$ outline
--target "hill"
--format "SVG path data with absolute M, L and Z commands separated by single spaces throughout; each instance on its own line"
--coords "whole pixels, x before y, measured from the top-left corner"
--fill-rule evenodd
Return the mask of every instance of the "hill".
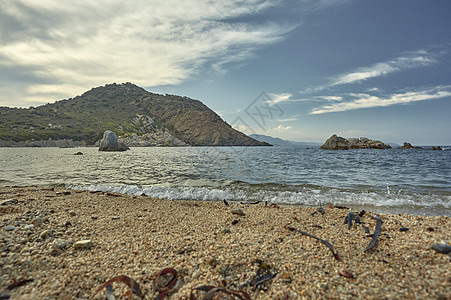
M 27 109 L 17 108 L 0 107 L 0 141 L 19 142 L 35 140 L 39 141 L 69 139 L 76 141 L 85 141 L 89 146 L 100 140 L 104 131 L 111 130 L 127 141 L 136 143 L 132 145 L 156 145 L 229 146 L 239 145 L 248 146 L 260 146 L 269 144 L 257 141 L 234 129 L 200 101 L 180 96 L 155 94 L 147 91 L 131 83 L 123 84 L 110 84 L 92 89 L 77 97 L 63 100 L 37 107 L 31 107 Z
M 280 139 L 280 138 L 257 134 L 250 134 L 249 136 L 259 141 L 266 142 L 274 146 L 287 147 L 318 147 L 322 144 L 319 143 L 309 142 L 299 142 L 287 140 Z

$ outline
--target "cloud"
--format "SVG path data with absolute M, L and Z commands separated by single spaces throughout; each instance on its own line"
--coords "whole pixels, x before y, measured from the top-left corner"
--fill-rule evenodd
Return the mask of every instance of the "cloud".
M 64 1 L 52 0 L 31 1 L 27 0 L 3 0 L 0 18 L 0 69 L 12 68 L 28 75 L 27 82 L 13 82 L 8 97 L 17 97 L 15 90 L 19 84 L 26 87 L 22 96 L 28 101 L 46 102 L 81 93 L 91 87 L 107 83 L 131 81 L 142 86 L 151 86 L 181 83 L 199 72 L 204 66 L 221 73 L 225 72 L 228 64 L 242 61 L 252 57 L 257 49 L 280 41 L 297 26 L 278 23 L 241 21 L 247 16 L 259 14 L 278 4 L 280 0 L 251 0 L 209 1 L 187 0 L 182 2 L 174 0 L 133 0 L 127 1 L 111 0 L 107 2 L 80 0 L 67 5 Z
M 299 115 L 294 115 L 294 116 L 287 118 L 283 119 L 279 119 L 276 121 L 281 122 L 287 122 L 294 121 L 298 120 Z
M 272 105 L 278 104 L 284 102 L 290 101 L 291 96 L 292 98 L 292 93 L 288 93 L 272 94 L 271 93 L 267 95 L 272 99 L 270 100 L 266 100 L 265 103 Z
M 447 53 L 442 50 L 437 53 L 425 50 L 417 50 L 415 51 L 407 52 L 391 60 L 376 63 L 370 66 L 362 67 L 352 71 L 329 78 L 329 83 L 319 86 L 306 88 L 300 93 L 313 93 L 322 91 L 329 88 L 341 85 L 357 83 L 379 77 L 388 75 L 396 72 L 400 72 L 415 68 L 424 67 L 438 63 L 438 57 Z
M 310 114 L 321 114 L 333 112 L 339 112 L 358 109 L 378 107 L 384 107 L 399 104 L 406 104 L 412 102 L 437 99 L 451 97 L 451 85 L 446 86 L 442 86 L 410 92 L 399 93 L 390 95 L 386 97 L 381 97 L 363 93 L 359 93 L 349 94 L 350 97 L 355 98 L 354 100 L 346 102 L 340 102 L 322 106 L 312 110 Z
M 420 50 L 413 52 L 407 53 L 392 60 L 378 63 L 368 67 L 363 67 L 351 72 L 336 76 L 335 78 L 332 78 L 331 83 L 327 86 L 331 86 L 354 83 L 362 81 L 396 72 L 402 71 L 414 68 L 427 66 L 432 64 L 437 63 L 436 55 L 425 51 Z

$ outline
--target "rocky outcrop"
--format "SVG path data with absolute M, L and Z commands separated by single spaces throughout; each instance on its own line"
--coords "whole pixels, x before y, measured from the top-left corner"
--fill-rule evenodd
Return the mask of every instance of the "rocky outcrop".
M 105 131 L 102 139 L 99 146 L 99 151 L 124 151 L 129 150 L 129 146 L 128 148 L 124 143 L 118 142 L 117 134 L 111 131 Z
M 429 149 L 434 150 L 444 150 L 439 146 L 435 146 L 437 147 L 433 146 Z
M 421 147 L 412 146 L 410 143 L 406 142 L 405 143 L 404 141 L 403 146 L 401 146 L 401 149 L 421 149 Z
M 320 149 L 331 150 L 345 150 L 349 149 L 348 144 L 349 144 L 348 140 L 342 137 L 340 137 L 335 134 L 333 134 L 330 138 L 326 140 L 324 144 L 321 147 L 320 145 Z
M 391 148 L 390 145 L 386 145 L 382 142 L 378 140 L 372 140 L 364 137 L 358 138 L 351 138 L 347 139 L 342 137 L 340 137 L 335 134 L 328 139 L 326 141 L 319 149 L 332 150 L 337 150 L 360 149 L 384 149 Z

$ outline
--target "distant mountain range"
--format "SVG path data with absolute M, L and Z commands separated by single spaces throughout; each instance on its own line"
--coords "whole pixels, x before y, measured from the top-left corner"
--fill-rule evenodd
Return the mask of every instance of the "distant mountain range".
M 131 83 L 111 84 L 91 89 L 80 96 L 37 107 L 31 107 L 27 109 L 0 107 L 0 146 L 23 145 L 48 146 L 55 145 L 55 140 L 69 139 L 75 141 L 83 141 L 83 144 L 92 145 L 101 139 L 104 131 L 109 130 L 115 132 L 118 136 L 134 146 L 177 146 L 181 145 L 204 146 L 268 146 L 266 142 L 258 141 L 234 129 L 200 101 L 180 96 L 155 94 L 147 91 Z M 39 143 L 35 141 L 45 141 Z
M 322 145 L 322 143 L 308 142 L 299 142 L 287 140 L 280 139 L 280 138 L 257 134 L 250 134 L 249 136 L 259 141 L 265 142 L 270 144 L 274 146 L 285 147 L 318 147 Z

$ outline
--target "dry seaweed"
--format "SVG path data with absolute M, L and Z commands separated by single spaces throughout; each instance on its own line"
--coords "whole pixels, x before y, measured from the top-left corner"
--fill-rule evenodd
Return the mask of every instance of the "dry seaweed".
M 258 204 L 262 201 L 257 200 L 259 201 L 251 202 L 240 202 L 240 204 L 244 204 L 253 205 Z
M 115 295 L 114 297 L 112 285 L 107 285 L 106 288 L 106 300 L 115 300 Z
M 274 276 L 273 274 L 267 273 L 263 275 L 256 278 L 252 280 L 251 285 L 252 287 L 256 287 L 266 282 L 267 281 L 271 280 Z
M 285 227 L 291 231 L 296 231 L 302 234 L 313 238 L 318 240 L 329 248 L 333 254 L 333 255 L 336 260 L 340 260 L 340 259 L 338 255 L 335 251 L 333 245 L 327 241 L 310 234 L 294 228 L 292 227 L 287 226 Z
M 354 212 L 349 212 L 344 221 L 344 224 L 346 224 L 347 222 L 348 226 L 348 230 L 351 229 L 352 225 L 352 221 L 354 218 Z
M 341 276 L 348 278 L 354 278 L 354 277 L 351 271 L 347 269 L 339 269 L 338 272 Z
M 317 210 L 311 213 L 312 216 L 319 212 L 319 213 L 324 214 L 325 214 L 325 209 L 323 207 L 319 207 L 318 209 L 317 207 Z
M 381 227 L 382 221 L 378 215 L 375 216 L 377 217 L 373 217 L 376 221 L 375 231 L 374 232 L 372 236 L 372 240 L 368 246 L 365 250 L 365 252 L 368 251 L 375 246 L 376 243 L 381 232 Z
M 109 280 L 97 289 L 97 290 L 94 295 L 94 296 L 103 289 L 106 288 L 114 282 L 121 282 L 127 285 L 130 289 L 131 290 L 125 294 L 128 294 L 130 299 L 131 299 L 131 294 L 133 293 L 142 298 L 143 297 L 142 292 L 139 285 L 136 281 L 129 277 L 124 275 L 119 275 Z
M 159 291 L 160 291 L 159 295 L 156 298 L 156 300 L 163 299 L 166 297 L 170 290 L 171 289 L 173 288 L 177 281 L 178 276 L 178 272 L 175 269 L 171 268 L 166 268 L 158 272 L 154 281 L 154 290 Z M 171 274 L 173 275 L 170 281 L 161 287 L 160 285 L 159 287 L 159 279 L 166 274 Z
M 193 290 L 203 291 L 206 292 L 206 293 L 202 299 L 204 300 L 208 300 L 213 299 L 218 293 L 222 293 L 230 295 L 242 300 L 249 300 L 251 299 L 249 295 L 246 292 L 242 291 L 236 291 L 228 289 L 224 287 L 220 287 L 210 286 L 205 285 L 196 288 L 192 288 L 190 296 L 190 300 L 196 300 L 196 298 L 193 293 Z
M 32 279 L 24 279 L 26 280 L 22 280 L 16 281 L 11 284 L 7 287 L 7 290 L 11 290 L 18 287 L 22 286 L 29 282 L 31 282 L 34 280 Z
M 364 228 L 365 232 L 365 233 L 370 234 L 370 232 L 369 228 L 362 224 L 360 225 Z

